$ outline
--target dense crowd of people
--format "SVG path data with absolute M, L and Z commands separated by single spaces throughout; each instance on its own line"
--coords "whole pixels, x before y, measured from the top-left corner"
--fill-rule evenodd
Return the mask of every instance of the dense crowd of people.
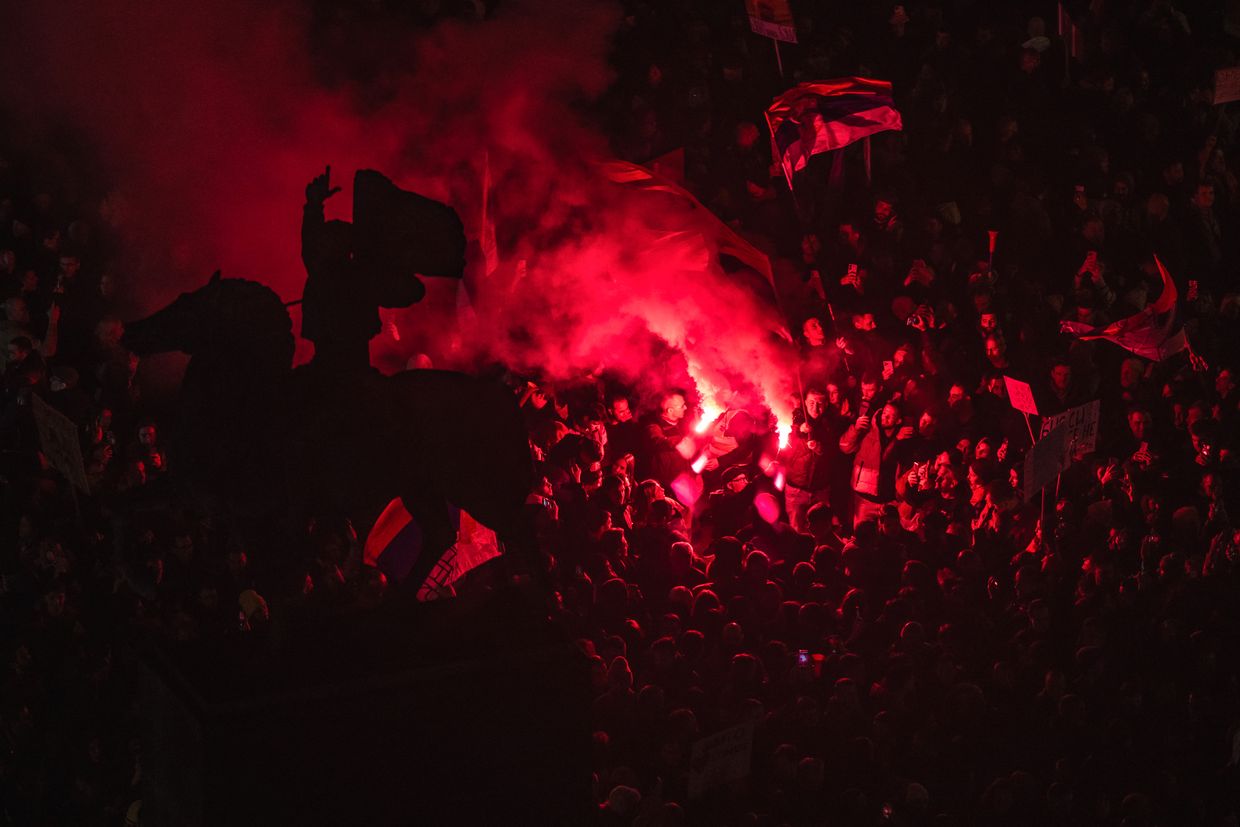
M 527 376 L 514 383 L 540 474 L 530 502 L 553 611 L 593 665 L 594 779 L 602 824 L 623 825 L 1005 824 L 1240 824 L 1239 523 L 1234 523 L 1240 409 L 1237 254 L 1240 179 L 1229 163 L 1238 123 L 1233 109 L 1212 103 L 1213 71 L 1236 58 L 1213 4 L 1153 0 L 1070 6 L 1075 36 L 1059 38 L 1047 4 L 916 3 L 795 10 L 799 43 L 780 47 L 749 33 L 742 4 L 627 2 L 614 84 L 601 108 L 618 154 L 641 164 L 684 146 L 686 185 L 722 218 L 774 250 L 779 300 L 799 343 L 797 410 L 784 448 L 766 410 L 738 407 L 705 421 L 694 389 L 666 388 L 649 397 L 618 381 Z M 0 365 L 3 369 L 0 486 L 0 816 L 8 823 L 139 823 L 142 768 L 127 642 L 144 633 L 180 640 L 251 633 L 289 601 L 329 604 L 382 600 L 385 578 L 362 564 L 350 527 L 325 520 L 306 536 L 299 571 L 279 591 L 253 574 L 249 550 L 223 534 L 176 484 L 177 455 L 135 381 L 137 360 L 121 346 L 121 280 L 106 205 L 91 212 L 33 174 L 34 160 L 0 152 Z M 770 98 L 799 81 L 855 75 L 891 79 L 905 129 L 874 136 L 869 177 L 854 146 L 830 189 L 832 154 L 816 155 L 788 187 L 759 125 Z M 1101 326 L 1141 313 L 1162 291 L 1161 260 L 1179 291 L 1167 341 L 1182 328 L 1189 343 L 1152 359 L 1061 332 L 1061 321 Z M 1097 444 L 1074 447 L 1071 465 L 1044 489 L 1026 497 L 1023 473 L 1038 421 L 1098 399 Z M 36 394 L 78 427 L 89 494 L 48 467 L 32 412 Z M 752 723 L 749 770 L 701 791 L 693 745 L 713 733 Z M 1029 420 L 1010 404 L 1005 376 L 1030 384 L 1041 417 Z

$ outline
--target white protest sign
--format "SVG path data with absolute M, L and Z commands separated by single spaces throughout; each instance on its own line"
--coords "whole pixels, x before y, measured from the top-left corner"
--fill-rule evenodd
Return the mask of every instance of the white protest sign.
M 1037 415 L 1038 411 L 1031 386 L 1026 382 L 1004 375 L 1004 379 L 1010 404 L 1014 409 L 1028 414 Z
M 755 725 L 753 721 L 748 721 L 697 741 L 693 746 L 688 783 L 688 798 L 697 798 L 710 788 L 745 779 L 750 772 Z
M 1060 425 L 1065 425 L 1067 429 L 1065 440 L 1065 452 L 1071 453 L 1076 447 L 1088 453 L 1096 450 L 1099 424 L 1100 403 L 1097 399 L 1056 415 L 1043 417 L 1041 425 L 1041 436 L 1044 438 Z
M 42 451 L 51 466 L 58 471 L 72 484 L 85 493 L 89 493 L 89 485 L 86 475 L 76 426 L 70 419 L 45 402 L 36 393 L 31 396 L 33 412 L 39 434 Z

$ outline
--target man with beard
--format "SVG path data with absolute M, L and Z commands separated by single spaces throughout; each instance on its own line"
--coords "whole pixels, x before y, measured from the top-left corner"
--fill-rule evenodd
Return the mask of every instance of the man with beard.
M 913 428 L 902 426 L 902 415 L 895 402 L 889 401 L 880 409 L 877 424 L 866 408 L 839 440 L 841 453 L 853 456 L 852 487 L 855 494 L 854 525 L 878 517 L 882 504 L 895 499 L 895 483 L 900 461 L 899 443 L 914 436 Z
M 607 406 L 606 432 L 607 436 L 607 458 L 614 461 L 628 454 L 637 455 L 641 440 L 641 426 L 634 416 L 629 398 L 624 395 L 617 395 L 610 399 Z
M 785 504 L 792 529 L 802 533 L 807 532 L 806 515 L 812 504 L 829 501 L 832 470 L 844 460 L 839 450 L 840 425 L 827 409 L 825 391 L 813 387 L 806 392 L 803 408 L 794 413 L 792 433 L 783 457 L 786 473 Z

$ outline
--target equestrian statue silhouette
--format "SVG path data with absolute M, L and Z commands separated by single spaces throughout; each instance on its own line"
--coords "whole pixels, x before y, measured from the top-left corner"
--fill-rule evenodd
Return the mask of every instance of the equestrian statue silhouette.
M 307 185 L 302 231 L 302 253 L 308 276 L 303 299 L 303 335 L 315 343 L 314 360 L 294 370 L 292 321 L 278 294 L 258 282 L 214 276 L 202 288 L 185 293 L 156 313 L 125 325 L 124 344 L 138 356 L 178 350 L 190 356 L 180 390 L 180 463 L 191 489 L 209 511 L 248 540 L 266 545 L 291 544 L 315 514 L 345 515 L 357 526 L 370 526 L 392 498 L 399 497 L 422 531 L 422 550 L 405 582 L 419 585 L 456 538 L 451 506 L 464 510 L 510 545 L 522 546 L 528 534 L 523 508 L 534 478 L 527 435 L 513 396 L 499 385 L 456 372 L 416 369 L 385 378 L 369 365 L 368 340 L 379 331 L 378 307 L 408 307 L 426 292 L 415 273 L 460 278 L 464 265 L 464 233 L 452 208 L 399 188 L 377 172 L 360 170 L 355 178 L 353 223 L 323 220 L 323 202 L 339 190 L 330 187 L 330 169 Z

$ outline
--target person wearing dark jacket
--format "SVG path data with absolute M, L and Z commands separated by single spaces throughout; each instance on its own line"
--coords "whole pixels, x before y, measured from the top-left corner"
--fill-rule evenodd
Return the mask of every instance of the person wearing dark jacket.
M 655 479 L 667 489 L 680 474 L 690 469 L 689 461 L 678 448 L 688 434 L 685 418 L 688 408 L 684 393 L 678 390 L 669 390 L 661 396 L 658 411 L 642 419 L 641 440 L 637 457 L 637 478 L 642 479 Z
M 785 505 L 792 528 L 801 533 L 807 533 L 806 513 L 814 503 L 828 501 L 832 471 L 843 459 L 838 446 L 839 438 L 843 429 L 827 408 L 825 391 L 812 387 L 805 395 L 803 407 L 794 413 L 792 434 L 782 456 L 786 474 Z

